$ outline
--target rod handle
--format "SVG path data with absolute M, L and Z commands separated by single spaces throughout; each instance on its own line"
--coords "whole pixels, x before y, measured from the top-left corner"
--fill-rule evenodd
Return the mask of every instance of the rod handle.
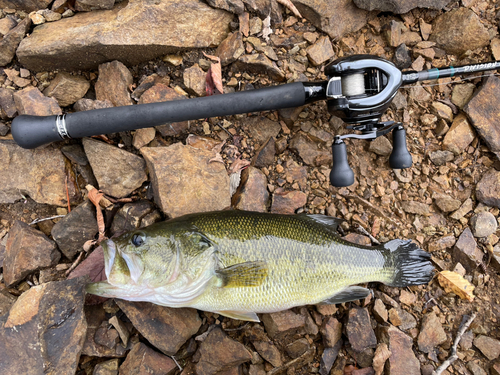
M 45 144 L 64 139 L 58 132 L 57 125 L 61 123 L 62 117 L 57 115 L 47 116 L 38 116 L 20 115 L 13 119 L 11 127 L 11 132 L 16 143 L 23 148 L 28 149 L 32 149 L 41 146 Z

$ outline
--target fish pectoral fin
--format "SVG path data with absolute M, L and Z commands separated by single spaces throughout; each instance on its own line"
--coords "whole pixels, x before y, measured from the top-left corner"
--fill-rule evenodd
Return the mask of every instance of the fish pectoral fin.
M 268 270 L 266 262 L 260 261 L 253 261 L 251 262 L 238 263 L 216 271 L 216 274 L 220 282 L 219 286 L 231 288 L 238 287 L 255 287 L 261 285 L 267 276 L 268 274 Z
M 370 294 L 370 290 L 359 286 L 351 286 L 338 293 L 331 297 L 319 303 L 321 305 L 334 304 L 338 304 L 357 300 L 365 298 Z
M 231 318 L 231 319 L 249 321 L 256 322 L 260 322 L 260 320 L 257 315 L 257 314 L 253 312 L 235 311 L 230 310 L 227 310 L 223 311 L 217 311 L 218 314 Z

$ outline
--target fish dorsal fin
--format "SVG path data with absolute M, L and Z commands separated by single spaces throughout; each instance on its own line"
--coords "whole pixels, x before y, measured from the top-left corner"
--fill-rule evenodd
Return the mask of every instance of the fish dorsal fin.
M 333 304 L 338 304 L 357 300 L 365 298 L 370 294 L 370 290 L 359 286 L 352 286 L 345 289 L 331 297 L 318 304 L 322 305 Z
M 316 222 L 329 228 L 332 232 L 337 232 L 338 226 L 345 220 L 337 218 L 320 214 L 307 214 L 303 216 L 305 216 L 310 219 Z
M 262 261 L 250 261 L 248 262 L 238 263 L 216 271 L 216 274 L 220 281 L 220 287 L 226 287 L 230 288 L 237 287 L 253 287 L 261 285 L 267 276 L 268 272 L 267 264 Z
M 255 322 L 260 322 L 260 320 L 257 315 L 257 314 L 253 312 L 234 311 L 228 310 L 224 310 L 226 311 L 217 311 L 218 314 L 228 317 L 232 319 L 248 321 Z

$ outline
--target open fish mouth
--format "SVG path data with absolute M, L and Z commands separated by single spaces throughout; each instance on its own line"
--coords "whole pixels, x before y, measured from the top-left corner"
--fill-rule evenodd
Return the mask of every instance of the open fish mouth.
M 110 273 L 115 260 L 116 254 L 116 247 L 115 243 L 111 240 L 109 240 L 102 242 L 101 245 L 103 249 L 105 264 L 105 270 L 106 278 L 109 280 Z

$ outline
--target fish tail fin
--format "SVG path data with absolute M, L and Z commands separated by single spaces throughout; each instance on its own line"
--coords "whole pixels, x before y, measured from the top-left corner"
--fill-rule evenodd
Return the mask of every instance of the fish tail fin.
M 394 267 L 395 271 L 393 281 L 386 284 L 395 287 L 404 287 L 412 285 L 417 285 L 426 284 L 434 277 L 434 268 L 430 260 L 431 258 L 430 254 L 421 249 L 414 243 L 409 240 L 403 240 L 397 239 L 388 242 L 382 246 L 386 249 L 390 250 L 393 256 Z

